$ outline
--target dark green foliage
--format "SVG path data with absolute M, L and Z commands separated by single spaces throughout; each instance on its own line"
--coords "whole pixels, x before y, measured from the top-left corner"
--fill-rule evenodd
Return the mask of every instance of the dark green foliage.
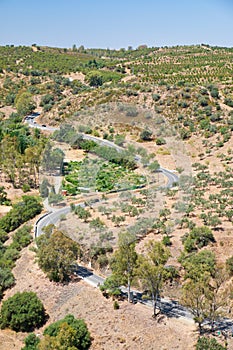
M 191 230 L 189 234 L 185 235 L 182 240 L 184 247 L 187 252 L 191 252 L 193 251 L 201 248 L 208 245 L 210 243 L 215 241 L 213 234 L 210 228 L 206 226 L 201 226 L 203 227 L 196 227 Z
M 200 337 L 197 342 L 196 346 L 196 350 L 225 350 L 226 348 L 217 342 L 215 338 L 209 339 L 211 338 L 204 337 Z
M 42 96 L 40 104 L 40 106 L 44 107 L 44 106 L 48 104 L 52 104 L 54 103 L 54 99 L 53 95 L 49 94 Z
M 102 83 L 113 81 L 111 82 L 116 82 L 120 80 L 122 76 L 122 74 L 115 72 L 106 71 L 100 70 L 102 71 L 96 70 L 95 70 L 88 72 L 88 73 L 85 79 L 86 79 L 90 86 L 94 87 L 98 87 L 102 85 L 104 84 Z
M 101 86 L 103 83 L 103 79 L 101 75 L 100 74 L 96 74 L 92 73 L 94 74 L 89 75 L 89 78 L 88 76 L 90 86 L 95 87 Z
M 201 107 L 205 107 L 208 106 L 208 102 L 207 98 L 201 98 L 199 101 Z
M 54 139 L 57 141 L 71 143 L 73 139 L 77 134 L 73 126 L 69 124 L 61 124 L 60 129 L 55 131 L 53 135 L 53 139 Z
M 166 140 L 164 138 L 160 137 L 156 139 L 156 145 L 162 145 L 166 144 Z
M 164 237 L 163 235 L 162 243 L 166 246 L 171 246 L 172 244 L 171 240 L 169 236 L 165 235 Z
M 41 269 L 46 273 L 50 280 L 58 282 L 63 282 L 68 280 L 73 271 L 72 264 L 76 261 L 79 252 L 79 248 L 77 244 L 69 238 L 65 236 L 62 232 L 57 231 L 52 234 L 45 234 L 40 236 L 37 240 L 38 251 L 37 252 L 38 263 Z
M 13 236 L 13 241 L 11 245 L 9 246 L 12 248 L 16 248 L 14 249 L 20 250 L 25 247 L 29 245 L 32 240 L 32 237 L 30 233 L 32 228 L 33 227 L 29 226 L 26 225 L 24 226 L 16 231 L 16 232 Z
M 16 204 L 14 204 L 12 209 L 5 216 L 0 219 L 0 229 L 1 229 L 8 233 L 19 227 L 21 224 L 31 219 L 41 212 L 42 208 L 39 198 L 38 198 L 34 196 L 28 196 L 24 195 L 26 196 L 22 196 L 22 201 Z
M 120 308 L 119 303 L 115 300 L 113 304 L 114 310 L 118 310 Z
M 231 98 L 227 97 L 226 99 L 225 97 L 224 103 L 228 106 L 233 107 L 233 100 Z
M 122 285 L 127 285 L 128 295 L 128 301 L 130 301 L 130 294 L 131 284 L 134 277 L 136 275 L 137 261 L 138 256 L 135 250 L 135 246 L 136 238 L 135 234 L 132 234 L 128 232 L 120 232 L 118 239 L 118 249 L 115 251 L 110 264 L 113 273 L 113 277 L 118 281 L 120 280 Z
M 144 141 L 150 141 L 152 138 L 152 133 L 153 135 L 152 131 L 148 129 L 144 129 L 140 134 L 140 139 Z
M 65 331 L 64 325 L 68 325 L 67 330 L 67 336 L 69 335 L 68 330 L 71 328 L 73 331 L 72 337 L 70 336 L 68 340 L 69 344 L 67 344 L 67 349 L 73 349 L 86 350 L 90 348 L 91 342 L 90 334 L 87 327 L 85 322 L 84 321 L 80 319 L 76 319 L 74 316 L 69 314 L 65 318 L 58 321 L 52 324 L 45 329 L 44 334 L 45 335 L 47 335 L 51 337 L 55 337 L 59 339 L 60 333 Z
M 79 218 L 84 220 L 84 222 L 88 222 L 86 221 L 91 217 L 91 213 L 87 210 L 80 206 L 76 206 L 75 211 L 75 213 Z
M 118 296 L 120 296 L 121 292 L 120 290 L 121 282 L 121 278 L 117 276 L 113 275 L 111 275 L 111 276 L 105 279 L 104 283 L 100 286 L 100 290 L 107 293 L 107 295 Z
M 94 153 L 103 158 L 111 162 L 124 166 L 129 169 L 133 170 L 137 167 L 134 158 L 123 152 L 119 152 L 115 149 L 110 147 L 102 146 L 98 146 L 93 149 L 93 151 Z
M 32 94 L 28 92 L 24 92 L 22 93 L 16 97 L 15 106 L 16 104 L 17 111 L 20 116 L 24 116 L 29 114 L 33 112 L 36 107 L 35 103 L 34 103 Z
M 4 242 L 8 239 L 8 235 L 7 234 L 4 230 L 0 228 L 0 242 Z
M 120 134 L 116 134 L 118 135 L 115 135 L 114 143 L 119 146 L 123 146 L 123 145 L 125 141 L 125 135 Z
M 182 255 L 179 259 L 186 272 L 185 276 L 186 280 L 188 277 L 194 281 L 200 280 L 199 279 L 206 274 L 209 274 L 210 276 L 214 276 L 216 269 L 216 262 L 214 253 L 210 251 L 206 250 L 202 250 L 202 251 L 195 253 L 192 254 L 188 256 Z
M 42 303 L 38 298 L 36 294 L 32 292 L 24 292 L 22 293 L 18 292 L 13 296 L 9 298 L 5 301 L 3 301 L 0 316 L 0 326 L 2 329 L 9 328 L 15 331 L 29 332 L 35 329 L 41 327 L 45 323 L 46 319 L 46 315 L 44 307 Z
M 24 342 L 25 346 L 20 350 L 38 350 L 37 344 L 38 345 L 40 341 L 40 340 L 34 333 L 30 333 L 24 340 Z
M 9 269 L 14 267 L 15 265 L 15 261 L 19 258 L 20 254 L 19 250 L 18 250 L 10 245 L 9 247 L 8 245 L 3 255 L 1 256 L 0 265 L 1 266 L 4 268 L 9 268 Z
M 0 299 L 2 298 L 3 294 L 4 291 L 9 288 L 13 286 L 15 281 L 14 275 L 11 273 L 10 269 L 2 267 L 0 267 Z
M 92 244 L 90 248 L 90 258 L 95 261 L 97 261 L 99 259 L 100 255 L 101 257 L 106 256 L 106 254 L 110 252 L 112 253 L 113 249 L 110 244 L 103 245 L 101 242 L 97 242 L 96 244 Z

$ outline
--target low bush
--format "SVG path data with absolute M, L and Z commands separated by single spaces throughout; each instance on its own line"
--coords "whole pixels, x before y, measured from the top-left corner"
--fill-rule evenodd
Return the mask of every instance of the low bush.
M 31 292 L 19 292 L 14 295 L 3 302 L 0 314 L 0 325 L 1 329 L 9 328 L 17 332 L 21 331 L 24 332 L 28 332 L 32 331 L 36 328 L 41 327 L 46 321 L 47 317 L 44 306 L 40 300 L 35 293 Z

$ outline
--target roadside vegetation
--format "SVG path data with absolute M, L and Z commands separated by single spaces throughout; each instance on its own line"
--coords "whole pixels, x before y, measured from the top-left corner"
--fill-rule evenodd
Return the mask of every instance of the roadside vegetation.
M 121 285 L 126 287 L 128 301 L 132 302 L 132 288 L 141 289 L 143 300 L 152 299 L 154 319 L 160 320 L 159 302 L 162 295 L 174 298 L 190 309 L 200 335 L 195 349 L 221 349 L 222 345 L 205 334 L 216 334 L 218 320 L 225 315 L 232 319 L 232 294 L 233 260 L 231 242 L 233 216 L 232 147 L 233 113 L 232 62 L 233 49 L 204 45 L 155 48 L 140 47 L 116 50 L 88 49 L 82 47 L 62 48 L 11 46 L 0 47 L 0 203 L 8 212 L 0 217 L 0 298 L 3 299 L 0 318 L 0 327 L 29 332 L 47 322 L 42 304 L 40 311 L 32 311 L 33 315 L 43 315 L 37 320 L 24 320 L 15 309 L 16 302 L 5 298 L 5 293 L 17 282 L 12 270 L 26 247 L 31 244 L 32 220 L 44 210 L 39 196 L 51 206 L 69 205 L 72 213 L 61 216 L 58 229 L 48 225 L 33 247 L 38 265 L 51 281 L 64 285 L 73 280 L 78 264 L 88 264 L 107 277 L 101 290 L 106 297 L 114 297 L 114 310 L 121 307 Z M 57 349 L 65 343 L 67 348 L 89 349 L 91 342 L 90 334 L 84 322 L 70 315 L 46 328 L 40 340 L 31 333 L 25 340 L 25 349 Z M 165 177 L 160 173 L 160 167 L 171 169 L 179 176 L 179 181 L 166 189 Z M 32 115 L 45 129 L 30 128 L 26 122 L 27 115 Z M 16 299 L 31 308 L 30 301 L 23 293 Z M 61 186 L 57 189 L 52 179 L 62 176 Z M 52 134 L 44 126 L 49 125 L 59 128 Z M 11 319 L 11 302 L 15 318 Z M 100 139 L 111 143 L 104 145 Z

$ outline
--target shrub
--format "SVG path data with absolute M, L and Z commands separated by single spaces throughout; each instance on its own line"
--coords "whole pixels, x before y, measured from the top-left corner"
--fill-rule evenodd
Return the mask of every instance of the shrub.
M 152 94 L 152 97 L 153 101 L 157 102 L 158 100 L 159 102 L 160 96 L 159 94 L 158 94 Z
M 29 190 L 31 189 L 29 184 L 24 183 L 22 186 L 22 189 L 24 193 L 31 191 Z
M 35 216 L 40 213 L 42 209 L 42 205 L 40 203 L 38 198 L 34 196 L 26 196 L 26 195 L 22 197 L 23 201 L 13 205 L 13 207 L 5 216 L 0 219 L 0 230 L 2 229 L 4 231 L 8 233 L 19 227 L 21 224 L 31 219 Z
M 132 117 L 136 117 L 138 115 L 138 111 L 136 107 L 134 106 L 127 106 L 129 107 L 125 107 L 126 116 Z
M 215 338 L 210 339 L 206 337 L 200 337 L 196 345 L 196 350 L 222 350 L 227 349 L 221 345 L 217 342 Z
M 3 294 L 4 291 L 9 288 L 13 286 L 15 281 L 14 277 L 10 270 L 11 269 L 0 267 L 0 299 L 2 298 Z
M 166 140 L 164 138 L 160 137 L 161 138 L 157 138 L 156 141 L 156 145 L 162 145 L 166 144 Z
M 206 226 L 201 226 L 203 227 L 196 227 L 191 230 L 189 234 L 184 236 L 183 241 L 184 247 L 187 252 L 191 252 L 208 245 L 211 242 L 215 242 L 215 240 L 212 232 L 210 228 Z
M 150 141 L 152 138 L 152 131 L 148 130 L 149 129 L 144 129 L 140 134 L 140 139 L 144 141 Z
M 42 96 L 40 104 L 41 107 L 45 107 L 43 106 L 48 105 L 50 104 L 53 105 L 54 101 L 54 99 L 53 95 L 49 94 Z
M 172 244 L 169 236 L 164 236 L 162 240 L 162 243 L 166 246 L 171 246 Z
M 40 341 L 40 340 L 34 333 L 30 333 L 24 340 L 24 342 L 25 346 L 20 350 L 38 350 L 37 344 L 38 345 Z
M 13 236 L 13 242 L 11 245 L 11 247 L 20 250 L 25 247 L 29 245 L 32 240 L 32 237 L 30 233 L 30 232 L 32 228 L 33 227 L 29 226 L 26 225 L 21 228 L 17 230 Z
M 228 106 L 233 107 L 233 100 L 230 98 L 225 98 L 224 103 L 225 104 Z
M 85 322 L 81 319 L 77 319 L 72 315 L 68 315 L 64 318 L 52 324 L 45 329 L 44 334 L 46 336 L 48 336 L 47 341 L 50 337 L 52 343 L 55 337 L 57 341 L 57 349 L 75 349 L 86 350 L 90 348 L 91 342 L 90 334 L 87 327 Z M 59 347 L 62 345 L 64 347 Z
M 113 306 L 114 310 L 118 310 L 120 308 L 119 303 L 115 300 L 113 304 Z
M 208 100 L 205 98 L 201 98 L 199 101 L 200 105 L 203 107 L 209 106 L 208 105 Z
M 18 292 L 13 296 L 9 298 L 5 301 L 3 301 L 1 310 L 0 315 L 0 325 L 1 329 L 9 328 L 15 331 L 29 332 L 35 329 L 41 327 L 45 323 L 46 319 L 46 315 L 44 307 L 42 303 L 35 293 L 31 292 Z

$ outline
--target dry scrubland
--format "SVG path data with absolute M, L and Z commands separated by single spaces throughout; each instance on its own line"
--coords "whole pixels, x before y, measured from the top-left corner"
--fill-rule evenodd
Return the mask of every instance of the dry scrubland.
M 217 263 L 223 267 L 232 254 L 232 168 L 233 124 L 232 49 L 203 46 L 156 48 L 127 51 L 84 50 L 76 51 L 42 47 L 34 49 L 24 47 L 16 48 L 10 47 L 0 48 L 0 93 L 1 143 L 0 176 L 0 186 L 4 186 L 9 200 L 14 204 L 24 194 L 38 194 L 39 178 L 43 177 L 43 171 L 33 159 L 41 159 L 44 145 L 49 133 L 28 133 L 21 124 L 22 117 L 35 110 L 41 113 L 36 120 L 41 124 L 57 126 L 69 123 L 78 130 L 106 139 L 114 141 L 121 134 L 125 148 L 130 145 L 141 149 L 146 164 L 148 156 L 152 154 L 162 167 L 176 170 L 182 180 L 180 184 L 169 192 L 157 190 L 167 180 L 161 175 L 156 181 L 155 197 L 147 209 L 148 197 L 144 206 L 135 206 L 144 210 L 136 217 L 124 213 L 116 203 L 131 201 L 118 194 L 107 195 L 105 206 L 114 208 L 116 215 L 125 215 L 126 219 L 119 227 L 111 220 L 113 213 L 108 217 L 99 211 L 99 204 L 89 208 L 92 218 L 86 223 L 73 214 L 69 214 L 60 222 L 59 227 L 79 243 L 87 254 L 100 238 L 100 231 L 89 228 L 90 220 L 98 218 L 114 233 L 110 243 L 115 250 L 117 246 L 117 235 L 120 230 L 136 224 L 138 220 L 145 217 L 158 218 L 161 209 L 167 209 L 167 216 L 160 215 L 163 226 L 149 227 L 145 234 L 141 234 L 135 249 L 140 253 L 144 251 L 146 242 L 150 239 L 160 241 L 168 233 L 171 243 L 170 249 L 171 253 L 168 263 L 178 268 L 180 277 L 178 282 L 164 287 L 164 295 L 181 299 L 181 285 L 184 281 L 184 269 L 177 260 L 184 249 L 182 238 L 190 232 L 193 226 L 209 226 L 216 240 L 197 251 L 207 249 L 215 253 Z M 113 301 L 103 297 L 100 291 L 78 281 L 63 285 L 50 282 L 40 270 L 29 247 L 23 249 L 12 271 L 16 279 L 15 285 L 4 293 L 4 300 L 18 291 L 35 291 L 43 302 L 50 316 L 49 322 L 53 322 L 71 312 L 77 317 L 84 318 L 93 338 L 91 349 L 193 349 L 198 335 L 195 325 L 185 320 L 160 318 L 158 323 L 151 316 L 153 311 L 139 304 L 134 305 L 119 301 L 120 310 L 113 310 Z M 20 349 L 25 335 L 7 330 L 0 330 L 0 349 Z M 55 141 L 54 146 L 63 150 L 66 159 L 82 161 L 86 152 L 72 148 L 70 141 L 65 142 Z M 98 259 L 92 262 L 97 272 L 110 274 L 108 266 L 100 266 Z M 228 316 L 231 317 L 232 291 L 226 295 Z M 147 129 L 152 132 L 151 140 L 140 140 L 140 134 Z M 148 169 L 140 165 L 135 172 L 150 177 Z M 68 203 L 81 201 L 82 195 L 64 198 Z M 231 285 L 231 276 L 227 276 L 223 289 Z M 136 189 L 133 194 L 138 199 L 144 196 Z M 0 210 L 2 215 L 10 208 L 3 205 Z M 43 329 L 35 331 L 41 335 Z M 233 346 L 230 339 L 229 350 Z M 19 114 L 12 116 L 12 111 Z

